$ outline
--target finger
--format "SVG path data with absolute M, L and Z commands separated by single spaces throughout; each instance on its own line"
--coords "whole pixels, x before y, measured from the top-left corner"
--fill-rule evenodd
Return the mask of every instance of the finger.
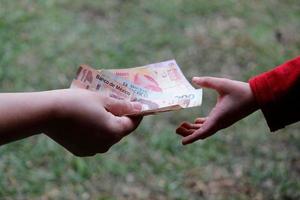
M 222 78 L 208 77 L 193 77 L 192 82 L 198 86 L 216 90 L 219 91 L 223 89 L 225 81 L 226 80 Z
M 194 123 L 199 124 L 203 124 L 206 120 L 208 118 L 196 118 L 194 122 Z
M 176 133 L 184 137 L 188 136 L 189 135 L 193 134 L 194 131 L 198 129 L 187 129 L 183 127 L 179 126 L 181 127 L 179 127 L 176 129 Z
M 111 98 L 110 97 L 105 100 L 105 104 L 104 106 L 108 111 L 117 116 L 121 116 L 126 114 L 137 113 L 141 111 L 142 109 L 142 104 L 138 102 L 130 102 L 122 100 Z
M 198 123 L 199 124 L 193 123 L 195 124 L 187 122 L 183 122 L 180 126 L 185 128 L 188 129 L 197 129 L 201 128 L 202 124 Z
M 200 139 L 204 139 L 210 136 L 215 133 L 218 129 L 217 129 L 213 120 L 207 120 L 200 129 L 197 129 L 197 130 L 193 132 L 194 133 L 183 138 L 182 143 L 184 145 L 186 145 L 195 142 L 195 141 Z
M 142 117 L 140 116 L 131 117 L 125 116 L 121 116 L 123 117 L 116 117 L 115 120 L 115 130 L 118 136 L 123 137 L 134 131 L 138 126 L 140 123 L 142 119 Z
M 182 136 L 187 136 L 192 134 L 193 132 L 202 127 L 202 124 L 193 124 L 188 122 L 184 122 L 176 129 L 176 133 Z

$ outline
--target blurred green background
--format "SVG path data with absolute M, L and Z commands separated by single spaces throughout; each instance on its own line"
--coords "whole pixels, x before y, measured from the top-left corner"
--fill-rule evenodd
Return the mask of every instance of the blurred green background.
M 224 77 L 246 81 L 252 76 L 274 67 L 300 54 L 300 3 L 296 0 L 241 1 L 233 0 L 220 1 L 216 0 L 174 0 L 170 1 L 148 0 L 105 0 L 101 1 L 85 0 L 24 0 L 20 1 L 0 0 L 0 76 L 1 92 L 37 91 L 69 87 L 71 81 L 79 65 L 85 63 L 98 68 L 126 68 L 175 58 L 187 77 L 207 75 Z M 155 200 L 176 199 L 300 199 L 300 129 L 299 122 L 275 133 L 270 133 L 261 113 L 257 112 L 244 120 L 206 140 L 185 147 L 181 145 L 180 137 L 175 134 L 175 129 L 182 120 L 192 120 L 197 116 L 207 115 L 216 101 L 216 94 L 205 89 L 203 106 L 196 108 L 146 117 L 139 128 L 132 134 L 113 147 L 108 153 L 89 158 L 78 158 L 69 153 L 45 136 L 40 135 L 0 147 L 0 199 L 97 199 L 101 200 L 124 199 L 151 199 Z

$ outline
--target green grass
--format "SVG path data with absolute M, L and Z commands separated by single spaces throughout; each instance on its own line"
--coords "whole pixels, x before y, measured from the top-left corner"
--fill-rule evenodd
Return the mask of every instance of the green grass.
M 85 63 L 98 68 L 131 67 L 175 58 L 188 78 L 197 75 L 207 75 L 227 77 L 247 81 L 249 77 L 269 69 L 298 55 L 300 51 L 300 4 L 297 0 L 281 1 L 233 1 L 176 0 L 170 1 L 125 0 L 81 1 L 77 0 L 47 1 L 13 1 L 5 0 L 0 3 L 0 83 L 2 92 L 35 91 L 70 87 L 69 86 L 79 64 Z M 139 128 L 132 134 L 116 145 L 106 154 L 90 158 L 77 158 L 72 155 L 43 135 L 37 136 L 0 147 L 0 199 L 97 199 L 101 200 L 124 199 L 294 199 L 300 199 L 300 162 L 299 158 L 300 146 L 299 124 L 292 125 L 271 135 L 261 113 L 256 113 L 227 129 L 206 140 L 184 147 L 180 143 L 180 138 L 173 132 L 181 120 L 192 120 L 197 116 L 207 114 L 214 104 L 217 95 L 205 89 L 203 106 L 197 109 L 189 109 L 176 112 L 146 117 Z

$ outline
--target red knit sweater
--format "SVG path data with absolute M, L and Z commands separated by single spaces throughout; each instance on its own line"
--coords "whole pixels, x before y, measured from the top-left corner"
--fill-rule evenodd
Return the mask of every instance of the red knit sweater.
M 270 71 L 264 73 L 254 77 L 249 80 L 250 86 L 259 105 L 265 117 L 269 127 L 271 131 L 275 131 L 282 128 L 286 125 L 296 122 L 300 120 L 300 56 L 283 64 Z

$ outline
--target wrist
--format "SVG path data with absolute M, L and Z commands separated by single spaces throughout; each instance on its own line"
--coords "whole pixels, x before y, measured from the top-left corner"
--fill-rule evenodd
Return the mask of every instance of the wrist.
M 36 124 L 34 125 L 35 129 L 34 131 L 36 135 L 37 134 L 46 132 L 49 128 L 50 127 L 55 123 L 58 110 L 57 108 L 59 95 L 58 96 L 57 90 L 53 90 L 49 91 L 45 91 L 34 93 L 33 93 L 31 98 L 36 99 L 34 103 L 33 102 L 35 112 L 33 112 L 33 115 L 35 119 Z
M 45 106 L 45 110 L 46 116 L 44 119 L 43 127 L 42 128 L 42 132 L 46 133 L 55 129 L 55 127 L 59 126 L 59 124 L 64 117 L 66 105 L 69 103 L 67 102 L 66 101 L 66 93 L 67 89 L 61 89 L 57 90 L 53 90 L 44 92 L 42 92 L 44 96 L 45 102 L 44 100 Z
M 247 84 L 246 88 L 247 86 L 247 99 L 249 107 L 251 113 L 254 112 L 259 109 L 259 106 L 257 101 L 254 95 L 249 83 L 245 83 Z
M 22 93 L 5 93 L 1 94 L 0 99 L 1 108 L 0 123 L 0 144 L 4 144 L 10 142 L 27 137 L 38 134 L 43 132 L 49 127 L 53 120 L 55 115 L 55 92 L 51 91 L 44 92 Z

